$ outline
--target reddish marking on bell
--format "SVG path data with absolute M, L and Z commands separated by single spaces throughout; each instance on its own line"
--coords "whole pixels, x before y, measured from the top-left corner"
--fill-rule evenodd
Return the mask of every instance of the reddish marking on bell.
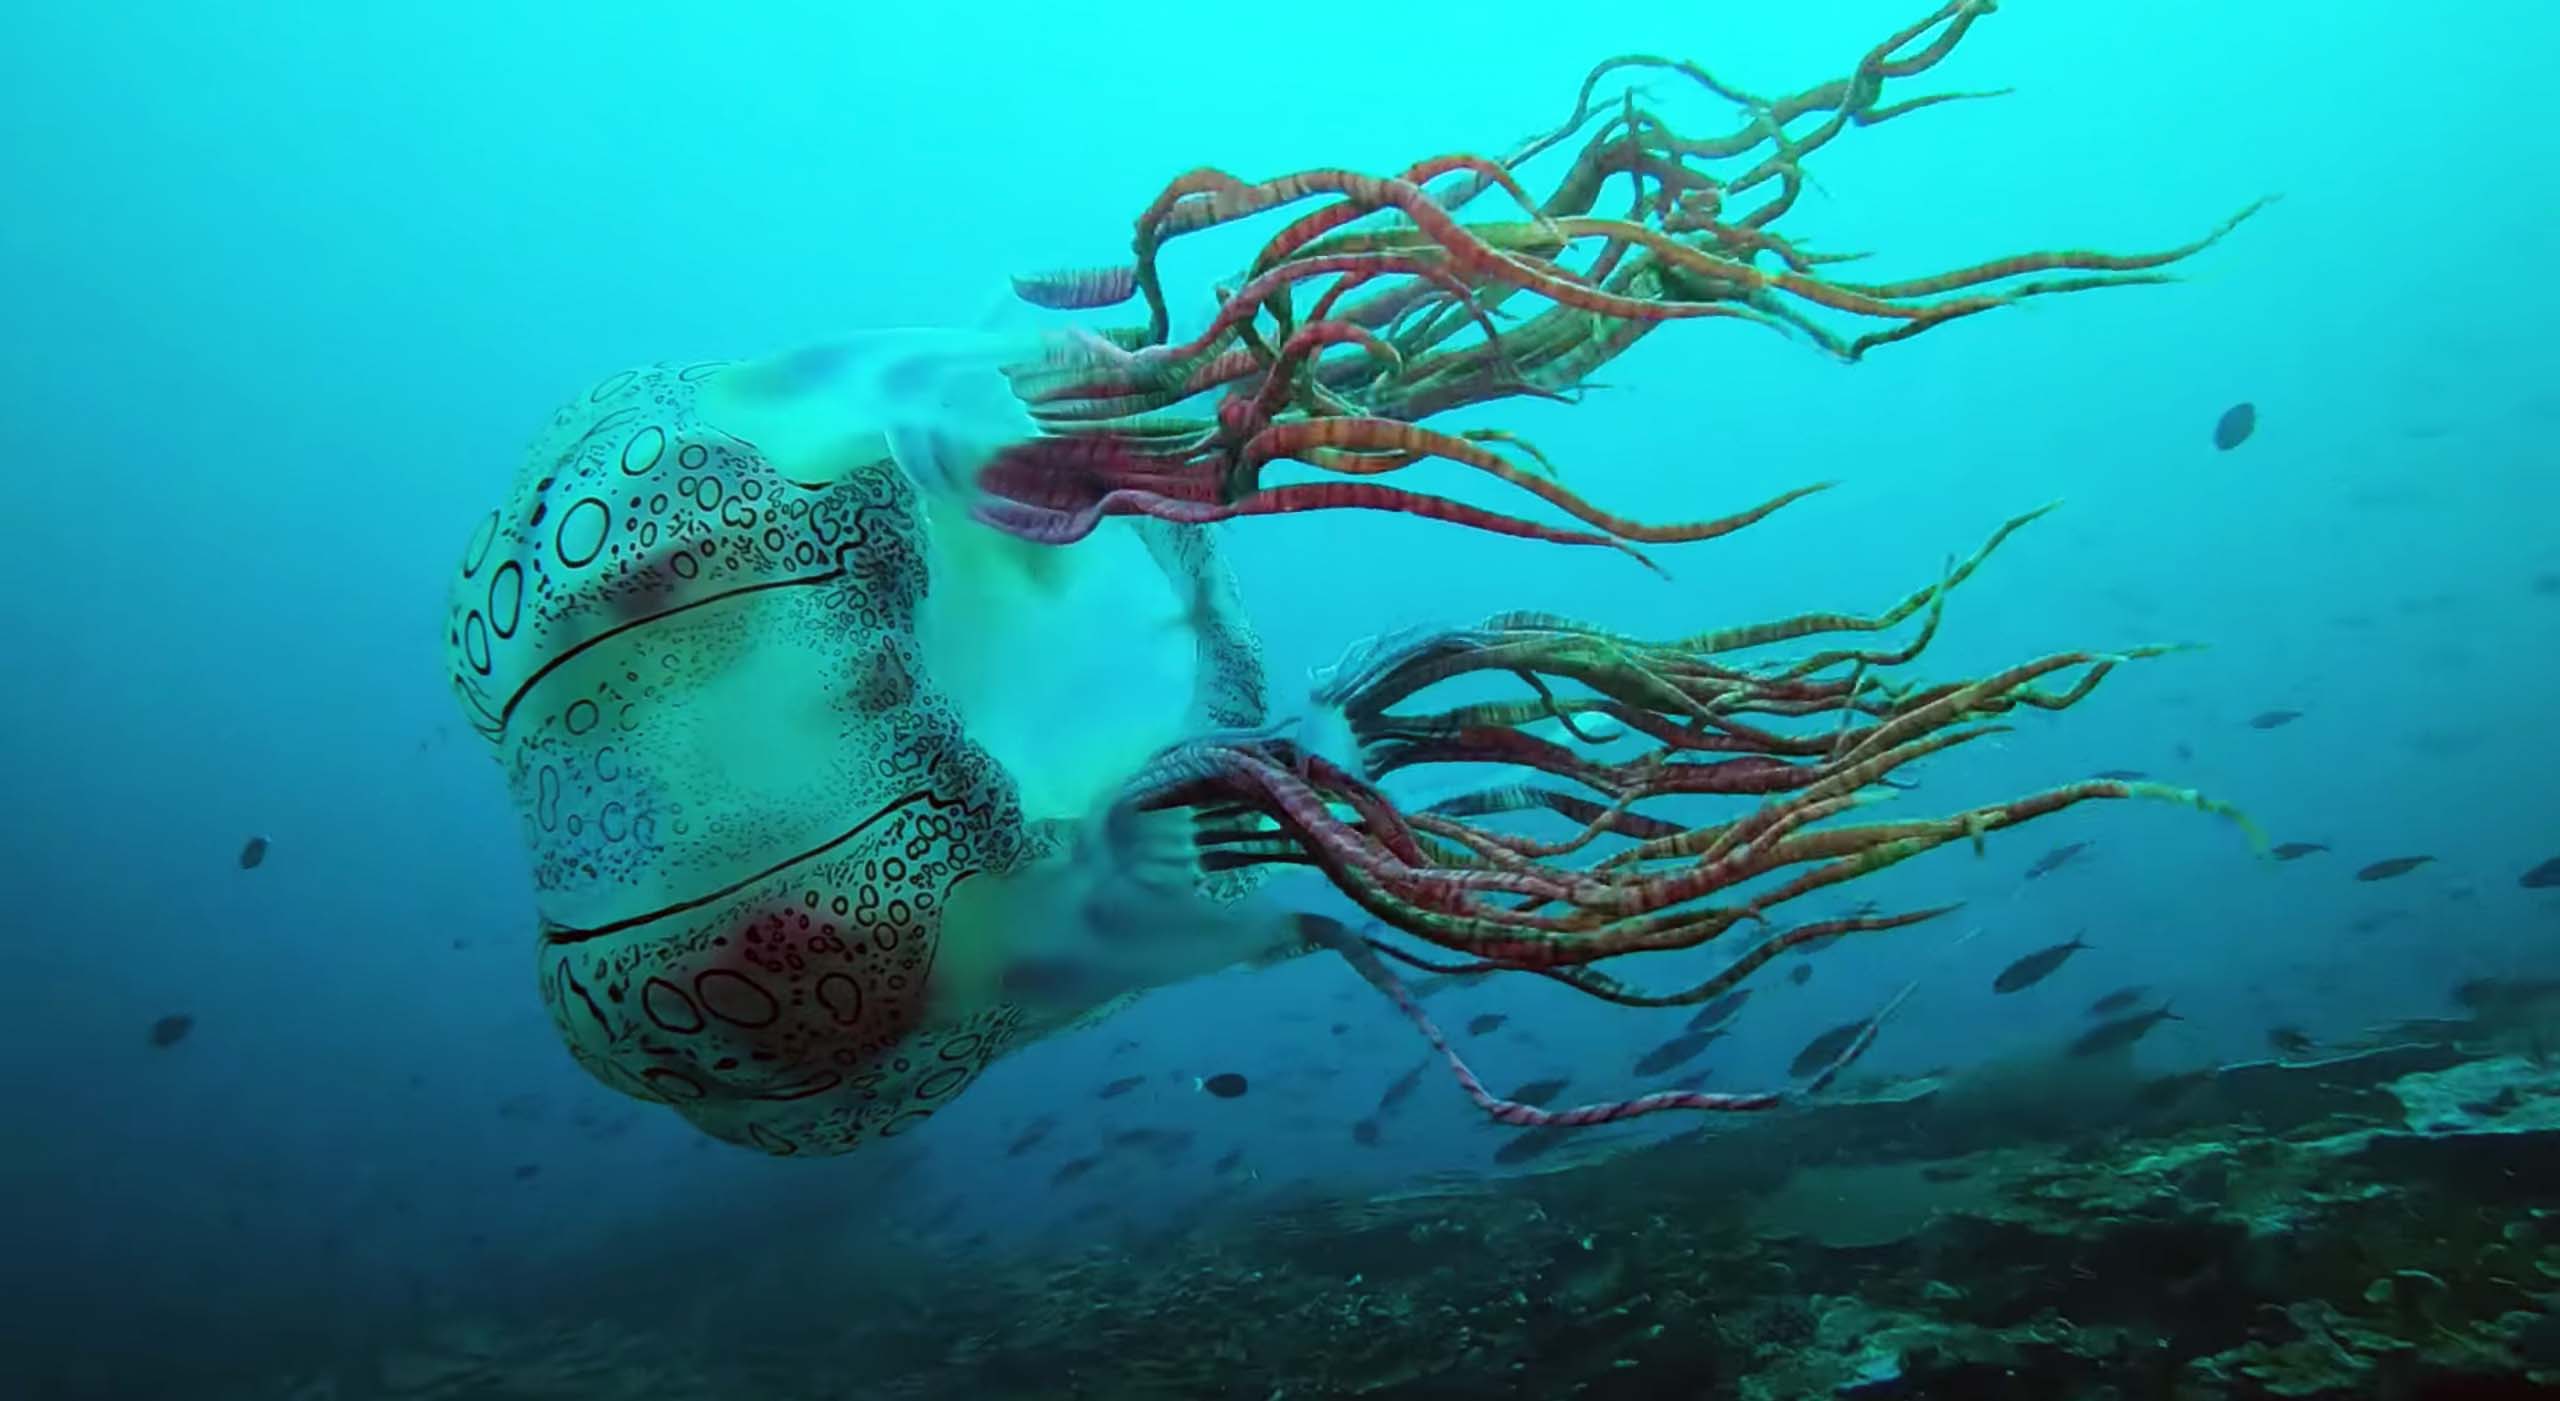
M 803 912 L 786 903 L 776 903 L 752 914 L 732 926 L 732 938 L 715 939 L 707 960 L 709 966 L 748 976 L 789 976 L 785 957 L 796 945 L 795 920 L 805 918 Z

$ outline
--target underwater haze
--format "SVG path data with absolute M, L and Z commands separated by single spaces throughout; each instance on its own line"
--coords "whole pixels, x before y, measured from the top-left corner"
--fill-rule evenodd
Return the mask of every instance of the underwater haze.
M 12 1397 L 2560 1395 L 2560 147 L 2537 108 L 2560 11 L 2523 1 L 1180 5 L 31 6 L 0 48 L 1 355 L 21 453 L 1 507 L 0 807 L 11 910 L 0 1020 L 20 1111 L 1 1160 Z M 578 734 L 535 725 L 544 669 L 668 618 L 619 585 L 587 591 L 560 531 L 636 366 L 661 440 L 717 442 L 816 519 L 858 498 L 842 583 L 669 644 L 634 696 L 724 824 L 681 859 L 581 869 L 542 766 Z M 801 893 L 804 824 L 856 840 L 814 744 L 881 712 L 913 809 L 920 900 L 905 954 L 833 1040 L 781 968 L 771 986 L 819 1040 L 736 1032 L 733 1055 L 653 1039 L 654 983 L 723 1014 L 740 978 L 684 919 Z M 2059 1164 L 2346 1152 L 2410 1217 L 2471 1223 L 2281 1265 L 2242 1246 L 2348 1169 L 2304 1167 L 2246 1203 L 2177 1176 L 2209 1291 L 2039 1298 L 2017 1280 L 2135 1266 L 2074 1206 L 2071 1232 L 1986 1227 L 2024 1293 L 1988 1299 L 1944 1223 L 2058 1198 Z M 1604 166 L 1586 206 L 1525 213 L 1502 191 L 1400 215 L 1378 193 L 1260 184 L 1314 169 L 1391 176 L 1453 152 L 1533 198 Z M 504 715 L 474 673 L 483 556 L 541 575 L 546 633 Z M 1429 735 L 1438 763 L 1326 682 L 1429 651 L 1471 673 L 1373 710 L 1521 703 Z M 1612 1240 L 1694 1229 L 1699 1272 L 1793 1311 L 1762 1332 L 1656 1252 L 1592 1282 Z M 788 383 L 814 446 L 804 459 L 705 384 Z M 1895 627 L 1791 634 L 1760 650 L 1700 634 L 1907 601 Z M 2122 1331 L 2111 1359 L 2063 1357 L 2037 1319 Z M 1168 325 L 1153 337 L 1132 256 L 1159 240 Z M 1834 483 L 1714 539 L 1639 525 L 1710 521 Z M 1487 1226 L 1530 1210 L 1562 1233 L 1553 1258 Z M 2022 1391 L 1921 1357 L 2003 1356 Z

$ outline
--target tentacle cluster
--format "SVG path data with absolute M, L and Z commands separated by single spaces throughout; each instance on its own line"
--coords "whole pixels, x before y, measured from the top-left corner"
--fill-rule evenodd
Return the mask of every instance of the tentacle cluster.
M 1385 938 L 1368 941 L 1378 954 L 1440 974 L 1527 971 L 1617 1004 L 1663 1008 L 1718 997 L 1791 948 L 1915 924 L 1954 908 L 1851 912 L 1778 929 L 1771 918 L 1805 897 L 1932 851 L 2100 799 L 2165 799 L 2235 819 L 2262 849 L 2264 837 L 2235 809 L 2190 790 L 2143 782 L 2090 779 L 1944 815 L 1852 822 L 1856 810 L 1897 795 L 1887 781 L 1905 766 L 2000 732 L 2018 710 L 2065 710 L 2122 664 L 2176 650 L 2167 646 L 2053 653 L 1969 680 L 1928 682 L 1903 676 L 1935 634 L 1948 594 L 2038 510 L 2010 521 L 1939 580 L 1873 615 L 1817 613 L 1652 643 L 1545 614 L 1503 614 L 1472 628 L 1404 638 L 1363 651 L 1336 669 L 1317 697 L 1347 717 L 1359 768 L 1300 748 L 1282 728 L 1201 738 L 1161 753 L 1127 797 L 1142 808 L 1196 808 L 1204 861 L 1213 868 L 1276 862 L 1312 865 L 1382 923 L 1463 960 L 1438 961 Z M 1745 924 L 1762 932 L 1711 976 L 1669 992 L 1638 992 L 1596 967 L 1605 958 L 1704 946 Z M 1406 811 L 1381 790 L 1386 777 L 1420 765 L 1498 765 L 1530 775 Z M 1413 704 L 1434 687 L 1515 679 L 1524 695 L 1423 709 Z M 1653 1108 L 1760 1108 L 1767 1096 L 1694 1096 L 1649 1100 Z M 1918 620 L 1910 640 L 1889 647 L 1850 642 Z M 1751 799 L 1748 811 L 1699 816 L 1703 799 Z M 1821 639 L 1832 645 L 1776 659 L 1763 649 Z M 1530 727 L 1561 721 L 1569 740 L 1540 738 Z M 1605 737 L 1588 727 L 1596 716 L 1616 722 Z M 1483 820 L 1546 813 L 1505 827 Z
M 2210 245 L 2249 211 L 2189 245 L 2131 256 L 2082 251 L 2024 253 L 1917 279 L 1862 284 L 1828 275 L 1844 256 L 1814 252 L 1774 230 L 1805 187 L 1804 161 L 1843 133 L 1948 101 L 1997 95 L 1952 91 L 1886 101 L 1888 87 L 1936 68 L 1992 3 L 1952 0 L 1868 50 L 1848 75 L 1775 99 L 1747 93 L 1695 64 L 1636 54 L 1609 59 L 1590 72 L 1567 119 L 1504 158 L 1443 155 L 1388 177 L 1321 168 L 1256 182 L 1206 168 L 1175 179 L 1138 217 L 1131 265 L 1016 278 L 1017 293 L 1038 306 L 1087 309 L 1143 298 L 1146 323 L 1080 339 L 1076 350 L 1015 371 L 1015 383 L 1046 431 L 1005 451 L 980 475 L 982 519 L 1033 540 L 1076 540 L 1109 515 L 1143 514 L 1188 522 L 1343 508 L 1397 511 L 1545 541 L 1619 548 L 1711 538 L 1754 522 L 1819 485 L 1714 520 L 1647 526 L 1601 509 L 1555 481 L 1534 449 L 1502 435 L 1422 426 L 1431 415 L 1510 397 L 1573 398 L 1599 368 L 1669 320 L 1740 319 L 1794 334 L 1846 360 L 1957 318 L 2051 293 L 2165 280 L 2164 268 Z M 1158 263 L 1172 239 L 1303 206 L 1305 211 L 1267 240 L 1200 334 L 1175 343 Z M 1463 464 L 1540 498 L 1576 522 L 1561 526 L 1390 486 L 1378 478 L 1428 458 Z M 1744 111 L 1738 128 L 1710 138 L 1684 134 L 1632 90 L 1604 100 L 1601 85 L 1624 72 L 1658 73 Z M 1539 201 L 1520 182 L 1524 167 L 1590 130 L 1557 186 Z M 1504 220 L 1468 222 L 1460 213 L 1496 190 L 1518 211 Z M 1326 474 L 1317 480 L 1266 485 L 1265 468 L 1285 460 Z M 1615 218 L 1592 212 L 1618 186 L 1629 200 Z M 1185 407 L 1215 395 L 1209 417 Z M 1826 315 L 1868 325 L 1837 330 Z
M 1717 318 L 1757 323 L 1849 359 L 1949 321 L 2045 294 L 2158 281 L 2252 212 L 2183 247 L 2140 254 L 2029 252 L 1923 278 L 1859 283 L 1835 275 L 1842 261 L 1776 231 L 1805 186 L 1804 162 L 1845 131 L 1981 92 L 1899 96 L 1898 85 L 1942 63 L 1992 0 L 1951 0 L 1864 53 L 1849 75 L 1773 100 L 1737 88 L 1694 64 L 1632 54 L 1596 66 L 1564 121 L 1506 157 L 1444 156 L 1387 176 L 1323 168 L 1256 182 L 1205 168 L 1177 178 L 1139 215 L 1130 265 L 1018 280 L 1020 295 L 1044 307 L 1086 309 L 1141 300 L 1144 324 L 1059 340 L 1051 359 L 1007 371 L 1043 431 L 998 453 L 978 477 L 980 518 L 1034 541 L 1071 542 L 1114 514 L 1193 522 L 1339 508 L 1396 511 L 1532 539 L 1622 549 L 1711 538 L 1756 522 L 1819 484 L 1710 520 L 1652 526 L 1600 508 L 1565 486 L 1536 448 L 1502 432 L 1424 426 L 1436 414 L 1523 396 L 1572 400 L 1600 368 L 1665 322 Z M 2019 709 L 2067 709 L 2118 666 L 2169 648 L 2060 652 L 1960 682 L 1910 678 L 1950 592 L 2035 512 L 2007 523 L 1976 555 L 1874 616 L 1818 613 L 1656 642 L 1549 615 L 1505 613 L 1470 629 L 1402 636 L 1359 649 L 1318 688 L 1323 732 L 1282 725 L 1204 736 L 1163 752 L 1125 795 L 1139 809 L 1191 809 L 1209 868 L 1311 864 L 1393 933 L 1327 937 L 1447 1052 L 1446 1042 L 1387 966 L 1390 960 L 1446 974 L 1528 972 L 1625 1006 L 1673 1006 L 1715 998 L 1788 949 L 1907 926 L 1945 911 L 1860 908 L 1781 929 L 1773 921 L 1809 896 L 1937 849 L 2100 799 L 2157 798 L 2240 817 L 2189 789 L 2092 779 L 1936 817 L 1863 819 L 1911 764 L 2000 732 Z M 1176 341 L 1159 262 L 1171 240 L 1288 210 L 1198 333 Z M 1460 1084 L 1502 1123 L 1564 1127 L 1671 1109 L 1763 1109 L 1781 1095 L 1675 1092 L 1551 1112 L 1496 1098 L 1450 1053 Z M 1428 459 L 1472 468 L 1570 518 L 1553 524 L 1390 485 L 1384 478 Z M 1706 946 L 1746 924 L 1757 933 L 1715 972 L 1687 987 L 1641 992 L 1600 968 L 1604 959 Z M 1602 98 L 1604 83 L 1641 72 L 1742 108 L 1740 127 L 1713 138 L 1684 134 L 1634 90 Z M 1452 797 L 1399 806 L 1386 786 L 1398 773 L 1432 765 L 1500 766 L 1506 777 Z M 1583 138 L 1567 172 L 1541 200 L 1522 183 L 1530 163 Z M 1883 1012 L 1844 1032 L 1823 1084 L 1871 1043 Z M 1266 481 L 1275 462 L 1313 470 L 1314 480 Z M 1496 194 L 1509 206 L 1498 219 L 1463 217 Z M 1907 642 L 1866 642 L 1918 620 Z M 1623 187 L 1623 213 L 1593 212 Z

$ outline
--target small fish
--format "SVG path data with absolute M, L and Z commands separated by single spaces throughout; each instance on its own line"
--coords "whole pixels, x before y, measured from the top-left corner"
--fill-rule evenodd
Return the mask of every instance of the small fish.
M 1242 1073 L 1224 1072 L 1209 1076 L 1199 1082 L 1199 1088 L 1214 1096 L 1225 1099 L 1241 1098 L 1247 1091 L 1248 1083 Z
M 1431 1062 L 1427 1059 L 1419 1063 L 1390 1085 L 1382 1095 L 1377 1106 L 1377 1113 L 1383 1114 L 1393 1109 L 1413 1093 Z
M 2309 1035 L 2296 1027 L 2286 1025 L 2269 1029 L 2266 1040 L 2281 1054 L 2287 1056 L 2301 1056 L 2311 1051 L 2318 1044 Z
M 1328 1031 L 1329 1035 L 1337 1037 L 1345 1035 L 1350 1029 L 1348 1023 L 1336 1022 L 1329 1025 Z
M 514 1167 L 513 1176 L 516 1181 L 528 1181 L 539 1175 L 542 1167 L 537 1163 L 524 1163 Z
M 1529 1161 L 1559 1146 L 1573 1136 L 1573 1129 L 1553 1125 L 1526 1130 L 1516 1135 L 1493 1154 L 1493 1161 L 1507 1165 Z
M 2348 929 L 2352 932 L 2361 934 L 2372 932 L 2409 917 L 2410 912 L 2400 908 L 2390 908 L 2363 915 L 2349 922 Z
M 1379 1145 L 1381 1137 L 1381 1125 L 1375 1117 L 1359 1119 L 1352 1127 L 1351 1136 L 1354 1142 L 1363 1146 L 1372 1147 Z
M 2366 882 L 2385 880 L 2404 875 L 2434 860 L 2433 856 L 2419 855 L 2392 858 L 2376 862 L 2362 868 L 2354 874 L 2356 880 Z
M 1159 1148 L 1169 1157 L 1185 1150 L 1193 1140 L 1193 1133 L 1143 1126 L 1113 1132 L 1108 1139 L 1109 1145 L 1115 1148 Z
M 2524 873 L 2517 883 L 2524 888 L 2541 889 L 2560 887 L 2560 857 L 2555 857 L 2541 863 Z
M 2150 777 L 2146 771 L 2135 769 L 2118 768 L 2102 770 L 2092 776 L 2098 779 L 2116 781 L 2141 781 Z
M 2330 847 L 2324 843 L 2296 841 L 2288 841 L 2272 847 L 2272 854 L 2277 861 L 2289 862 L 2313 854 L 2330 851 Z
M 2093 1002 L 2089 1009 L 2089 1015 L 2108 1016 L 2121 1012 L 2135 1004 L 2147 990 L 2145 986 L 2136 985 L 2117 990 Z
M 1568 1086 L 1569 1080 L 1565 1078 L 1551 1078 L 1526 1083 L 1515 1089 L 1509 1097 L 1514 1102 L 1537 1106 L 1543 1106 L 1551 1101 Z
M 1862 1017 L 1835 1027 L 1815 1037 L 1803 1047 L 1790 1064 L 1789 1073 L 1792 1078 L 1805 1078 L 1816 1074 L 1839 1058 L 1868 1027 L 1870 1019 Z
M 270 846 L 269 839 L 263 835 L 252 835 L 245 842 L 238 855 L 238 867 L 243 870 L 255 869 L 263 863 Z
M 1466 1024 L 1466 1030 L 1471 1035 L 1484 1035 L 1501 1027 L 1508 1019 L 1507 1014 L 1493 1013 L 1484 1013 L 1471 1018 Z
M 1725 1033 L 1721 1029 L 1701 1032 L 1687 1032 L 1669 1039 L 1648 1052 L 1635 1063 L 1634 1073 L 1638 1075 L 1654 1075 L 1676 1068 L 1694 1058 Z
M 2014 993 L 2036 984 L 2056 971 L 2076 952 L 2088 947 L 2083 936 L 2084 931 L 2067 941 L 2049 946 L 2019 958 L 2000 972 L 1994 979 L 1993 991 L 1998 994 Z
M 2212 432 L 2212 442 L 2217 450 L 2228 451 L 2242 444 L 2253 434 L 2256 420 L 2256 413 L 2253 403 L 2244 401 L 2233 405 L 2220 416 Z
M 1018 1157 L 1026 1153 L 1046 1139 L 1057 1126 L 1057 1118 L 1044 1116 L 1032 1124 L 1008 1146 L 1004 1154 L 1008 1157 Z
M 1119 1097 L 1137 1088 L 1145 1083 L 1145 1076 L 1129 1076 L 1113 1080 L 1100 1089 L 1097 1097 L 1107 1099 Z
M 2084 1057 L 2131 1045 L 2140 1040 L 2163 1020 L 2181 1020 L 2165 1005 L 2160 1008 L 2105 1022 L 2079 1037 L 2068 1046 L 2067 1055 L 2074 1057 Z
M 2214 1080 L 2217 1072 L 2209 1068 L 2166 1075 L 2145 1083 L 2134 1092 L 2132 1099 L 2135 1106 L 2148 1110 L 2165 1109 L 2195 1090 Z
M 1740 989 L 1730 992 L 1706 1004 L 1690 1019 L 1685 1029 L 1691 1031 L 1702 1031 L 1732 1018 L 1742 1007 L 1750 996 L 1750 989 Z
M 1212 1175 L 1224 1176 L 1240 1166 L 1245 1156 L 1245 1147 L 1238 1146 L 1221 1156 L 1210 1168 Z
M 1813 967 L 1808 964 L 1799 964 L 1790 970 L 1788 977 L 1791 984 L 1801 986 L 1809 982 L 1813 974 Z
M 2091 846 L 2091 842 L 2082 841 L 2064 844 L 2054 848 L 2037 859 L 2024 873 L 2024 879 L 2032 880 L 2051 873 L 2072 861 Z
M 1074 1181 L 1089 1172 L 1103 1160 L 1099 1155 L 1087 1155 L 1066 1162 L 1053 1172 L 1050 1179 L 1051 1186 L 1060 1186 Z
M 1949 1183 L 1967 1180 L 1973 1176 L 1973 1170 L 1967 1167 L 1933 1164 L 1920 1169 L 1923 1180 L 1934 1183 Z
M 171 1046 L 184 1039 L 192 1030 L 194 1019 L 191 1015 L 173 1014 L 157 1019 L 150 1029 L 149 1040 L 154 1047 L 165 1048 Z
M 2252 717 L 2248 723 L 2251 728 L 2259 730 L 2270 730 L 2284 726 L 2297 719 L 2302 718 L 2303 712 L 2286 709 L 2275 709 L 2262 712 Z
M 2192 746 L 2182 740 L 2173 746 L 2173 755 L 2181 761 L 2188 761 L 2194 759 L 2194 752 Z

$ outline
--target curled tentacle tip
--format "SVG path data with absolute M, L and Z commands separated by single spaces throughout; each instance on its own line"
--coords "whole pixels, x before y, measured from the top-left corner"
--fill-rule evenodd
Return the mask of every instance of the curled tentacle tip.
M 1062 269 L 1011 277 L 1014 293 L 1025 302 L 1052 310 L 1087 310 L 1110 306 L 1128 300 L 1137 291 L 1137 270 L 1130 266 Z
M 2201 644 L 2174 642 L 2168 643 L 2142 644 L 2111 653 L 2097 654 L 2101 661 L 2110 664 L 2117 664 L 2172 655 L 2192 650 L 2200 650 Z
M 1668 571 L 1646 553 L 1620 541 L 1610 541 L 1614 547 L 1666 581 L 1670 581 L 1672 577 Z

